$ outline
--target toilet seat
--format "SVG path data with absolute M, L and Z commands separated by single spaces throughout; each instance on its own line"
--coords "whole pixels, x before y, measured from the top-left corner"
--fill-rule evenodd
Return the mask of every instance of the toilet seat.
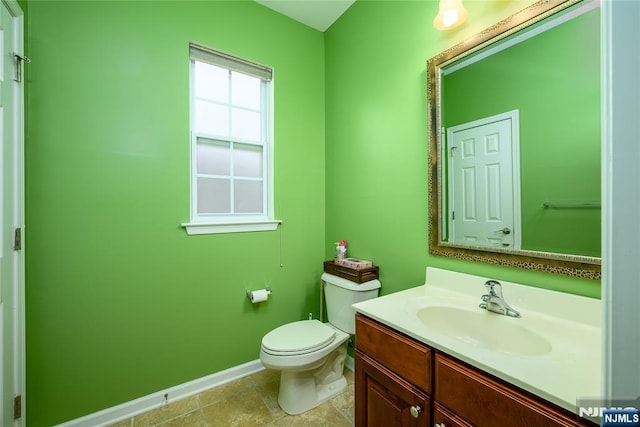
M 264 336 L 262 342 L 262 350 L 266 353 L 273 355 L 291 356 L 305 354 L 314 352 L 326 347 L 334 341 L 336 336 L 336 331 L 332 328 L 314 319 L 294 322 L 281 326 L 273 330 Z

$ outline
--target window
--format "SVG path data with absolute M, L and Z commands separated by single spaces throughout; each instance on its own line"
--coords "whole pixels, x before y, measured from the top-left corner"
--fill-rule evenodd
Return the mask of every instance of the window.
M 229 232 L 274 230 L 279 222 L 274 220 L 272 198 L 273 190 L 271 123 L 271 69 L 194 44 L 190 44 L 191 110 L 191 222 L 183 225 L 189 234 L 204 234 Z

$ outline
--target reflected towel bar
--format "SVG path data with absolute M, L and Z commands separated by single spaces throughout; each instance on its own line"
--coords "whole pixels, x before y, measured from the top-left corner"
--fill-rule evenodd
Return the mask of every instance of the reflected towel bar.
M 556 202 L 544 201 L 544 208 L 601 208 L 601 202 Z

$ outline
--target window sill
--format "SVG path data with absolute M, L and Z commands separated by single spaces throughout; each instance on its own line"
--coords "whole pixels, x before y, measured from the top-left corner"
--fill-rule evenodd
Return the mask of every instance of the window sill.
M 280 220 L 263 220 L 259 221 L 244 221 L 220 223 L 204 223 L 206 222 L 184 223 L 180 225 L 185 228 L 188 235 L 217 234 L 229 233 L 248 232 L 270 231 L 274 231 L 282 221 Z

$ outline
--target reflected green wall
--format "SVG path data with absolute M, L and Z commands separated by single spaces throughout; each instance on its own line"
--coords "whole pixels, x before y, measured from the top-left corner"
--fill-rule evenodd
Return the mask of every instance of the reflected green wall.
M 445 128 L 469 122 L 513 110 L 519 109 L 522 240 L 522 249 L 593 256 L 600 257 L 601 237 L 601 213 L 599 209 L 544 209 L 543 201 L 566 202 L 600 202 L 600 87 L 599 10 L 595 9 L 544 33 L 445 76 L 443 80 L 443 101 L 447 111 L 443 118 Z
M 531 2 L 464 2 L 470 13 L 467 23 L 448 33 L 433 29 L 432 21 L 437 9 L 437 2 L 358 0 L 326 34 L 326 210 L 327 214 L 325 246 L 327 256 L 331 256 L 331 243 L 341 239 L 347 240 L 351 256 L 374 260 L 379 267 L 383 295 L 424 283 L 426 266 L 433 266 L 594 297 L 600 296 L 600 282 L 432 256 L 427 253 L 427 167 L 426 60 L 527 5 Z
M 27 414 L 29 426 L 51 426 L 259 358 L 261 336 L 280 324 L 318 314 L 318 282 L 324 254 L 324 63 L 322 34 L 249 1 L 67 2 L 29 1 L 29 99 L 26 147 L 27 213 Z M 276 232 L 188 236 L 179 224 L 189 220 L 189 40 L 274 67 L 275 80 L 275 148 L 277 212 L 284 225 Z M 262 288 L 270 284 L 274 296 L 266 303 L 252 306 L 244 290 Z

